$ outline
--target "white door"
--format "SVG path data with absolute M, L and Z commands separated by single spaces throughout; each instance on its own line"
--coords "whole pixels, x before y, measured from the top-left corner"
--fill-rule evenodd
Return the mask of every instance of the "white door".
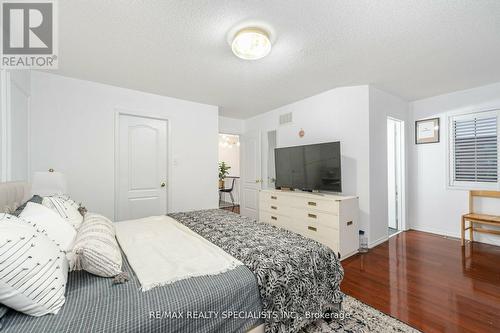
M 261 189 L 262 180 L 261 173 L 261 137 L 259 132 L 250 132 L 252 133 L 247 133 L 241 137 L 242 180 L 241 189 L 241 199 L 240 214 L 258 219 L 259 190 Z
M 401 230 L 403 229 L 404 206 L 404 131 L 403 133 L 404 122 L 396 119 L 388 118 L 387 123 L 387 141 L 388 189 L 388 227 L 392 229 Z
M 134 219 L 156 215 L 162 215 L 167 214 L 167 121 L 163 120 L 127 115 L 119 115 L 119 137 L 117 157 L 118 157 L 117 170 L 117 204 L 116 221 Z

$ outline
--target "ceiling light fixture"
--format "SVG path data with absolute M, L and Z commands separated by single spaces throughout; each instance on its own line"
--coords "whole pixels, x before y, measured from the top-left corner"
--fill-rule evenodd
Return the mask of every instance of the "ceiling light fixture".
M 271 42 L 268 34 L 265 30 L 258 28 L 244 28 L 237 32 L 232 42 L 231 47 L 234 54 L 238 57 L 242 59 L 249 60 L 256 60 L 264 57 L 270 53 L 271 49 Z

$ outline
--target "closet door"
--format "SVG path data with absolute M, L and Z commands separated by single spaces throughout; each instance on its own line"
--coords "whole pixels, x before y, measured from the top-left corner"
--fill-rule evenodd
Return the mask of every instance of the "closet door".
M 241 195 L 241 205 L 240 210 L 241 214 L 258 219 L 259 203 L 259 191 L 261 188 L 262 183 L 261 166 L 261 136 L 259 132 L 250 132 L 244 134 L 241 138 L 242 178 Z

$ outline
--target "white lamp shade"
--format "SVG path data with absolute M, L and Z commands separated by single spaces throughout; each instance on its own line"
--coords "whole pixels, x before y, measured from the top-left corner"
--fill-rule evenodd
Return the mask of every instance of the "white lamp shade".
M 35 172 L 33 176 L 32 187 L 32 194 L 42 196 L 50 196 L 54 195 L 67 194 L 67 185 L 66 176 L 59 172 Z

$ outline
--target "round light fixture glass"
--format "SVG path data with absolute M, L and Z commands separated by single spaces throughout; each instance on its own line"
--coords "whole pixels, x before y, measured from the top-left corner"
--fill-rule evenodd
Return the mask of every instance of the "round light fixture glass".
M 247 60 L 254 60 L 262 58 L 269 54 L 271 50 L 271 42 L 269 36 L 267 32 L 261 29 L 257 28 L 245 28 L 236 33 L 231 45 L 233 53 L 238 57 Z

